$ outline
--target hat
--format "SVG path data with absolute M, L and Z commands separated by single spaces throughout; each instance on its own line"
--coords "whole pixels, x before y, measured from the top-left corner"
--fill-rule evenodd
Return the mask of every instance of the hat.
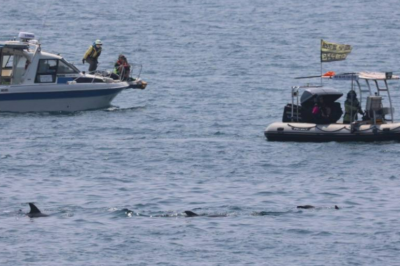
M 97 39 L 95 42 L 96 45 L 102 45 L 102 44 L 101 40 Z
M 357 97 L 357 95 L 355 91 L 352 90 L 348 92 L 347 97 L 348 98 Z

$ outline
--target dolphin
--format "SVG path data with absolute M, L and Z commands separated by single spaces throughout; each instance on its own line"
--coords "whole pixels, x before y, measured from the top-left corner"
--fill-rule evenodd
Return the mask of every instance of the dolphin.
M 212 217 L 226 217 L 229 215 L 225 214 L 198 214 L 194 212 L 190 211 L 184 211 L 184 213 L 185 213 L 187 217 L 195 217 L 199 216 Z
M 134 215 L 134 212 L 126 208 L 122 209 L 122 210 L 126 216 L 131 217 Z
M 297 206 L 298 209 L 311 209 L 316 208 L 314 206 L 310 205 L 300 205 L 302 206 Z
M 26 214 L 28 217 L 33 218 L 43 217 L 47 217 L 48 215 L 41 213 L 41 212 L 33 203 L 29 203 L 30 208 L 30 212 Z
M 184 211 L 184 213 L 185 213 L 187 217 L 191 217 L 200 216 L 198 214 L 191 211 Z
M 298 209 L 312 209 L 317 208 L 311 205 L 300 205 L 302 206 L 297 206 Z M 339 210 L 339 207 L 336 205 L 333 207 L 337 210 Z

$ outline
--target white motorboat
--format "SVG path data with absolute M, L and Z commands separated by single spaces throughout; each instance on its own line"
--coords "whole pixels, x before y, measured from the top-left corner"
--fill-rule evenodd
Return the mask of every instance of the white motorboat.
M 353 83 L 351 89 L 358 91 L 359 100 L 362 105 L 365 94 L 365 111 L 361 121 L 355 121 L 350 124 L 345 124 L 338 122 L 343 112 L 340 103 L 336 101 L 344 94 L 336 89 L 322 86 L 300 86 L 292 87 L 292 103 L 285 105 L 282 122 L 276 122 L 269 125 L 264 132 L 267 139 L 271 141 L 308 141 L 312 142 L 337 141 L 377 141 L 400 140 L 400 122 L 394 122 L 393 116 L 394 110 L 392 103 L 388 84 L 388 80 L 398 80 L 400 76 L 396 76 L 391 73 L 374 73 L 360 72 L 361 73 L 331 74 L 320 78 L 328 78 L 334 80 L 349 80 Z M 316 97 L 321 97 L 331 111 L 330 118 L 322 122 L 316 120 L 312 113 Z M 388 107 L 384 107 L 382 94 L 386 94 Z M 303 91 L 302 96 L 299 98 L 300 91 Z
M 84 110 L 100 109 L 109 107 L 113 99 L 124 89 L 133 88 L 144 89 L 147 83 L 138 78 L 127 81 L 115 80 L 110 77 L 99 74 L 88 74 L 79 70 L 72 64 L 67 62 L 62 56 L 54 54 L 43 52 L 40 43 L 34 39 L 34 35 L 30 33 L 22 33 L 19 34 L 19 40 L 0 42 L 0 112 L 72 112 Z

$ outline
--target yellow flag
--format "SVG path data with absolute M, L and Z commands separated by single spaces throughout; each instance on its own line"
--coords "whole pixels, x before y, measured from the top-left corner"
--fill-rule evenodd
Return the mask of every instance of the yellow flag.
M 321 62 L 327 62 L 345 60 L 347 56 L 352 50 L 352 49 L 351 45 L 342 44 L 332 43 L 322 40 L 321 41 Z

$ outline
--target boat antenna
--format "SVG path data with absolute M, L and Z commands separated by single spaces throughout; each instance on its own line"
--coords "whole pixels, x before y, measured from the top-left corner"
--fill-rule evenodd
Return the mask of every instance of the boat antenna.
M 352 96 L 351 99 L 350 117 L 350 123 L 354 122 L 353 121 L 353 107 L 354 96 Z M 354 91 L 354 74 L 352 74 L 351 77 L 351 91 Z
M 51 9 L 52 6 L 54 1 L 50 1 L 50 6 L 47 8 L 43 17 L 42 23 L 38 37 L 39 36 L 38 40 L 40 44 L 41 37 L 42 39 L 42 34 L 45 27 L 46 20 L 47 18 L 48 10 Z
M 323 73 L 322 62 L 321 60 L 320 67 L 320 84 L 322 88 L 322 79 Z

